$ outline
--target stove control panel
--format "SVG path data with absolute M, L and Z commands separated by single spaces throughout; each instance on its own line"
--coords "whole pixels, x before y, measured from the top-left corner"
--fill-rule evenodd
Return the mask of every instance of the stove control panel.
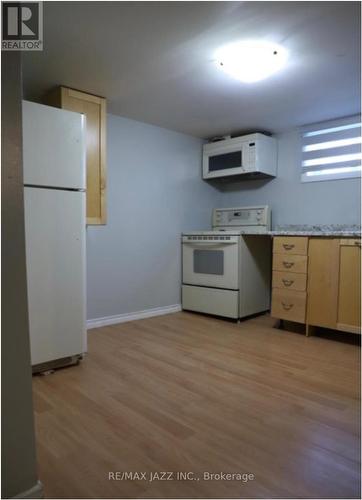
M 271 214 L 268 206 L 256 206 L 252 207 L 220 208 L 213 209 L 212 224 L 213 228 L 216 229 L 220 227 L 227 228 L 233 228 L 246 229 L 251 226 L 258 227 L 267 231 L 271 230 Z

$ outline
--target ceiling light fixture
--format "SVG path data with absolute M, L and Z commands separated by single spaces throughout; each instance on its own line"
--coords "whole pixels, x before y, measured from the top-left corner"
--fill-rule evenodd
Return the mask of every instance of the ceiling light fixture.
M 243 82 L 250 83 L 262 80 L 270 76 L 279 70 L 285 65 L 287 58 L 287 51 L 282 47 L 273 43 L 261 41 L 245 41 L 227 45 L 219 49 L 216 53 L 216 61 L 218 66 L 224 71 L 233 77 Z

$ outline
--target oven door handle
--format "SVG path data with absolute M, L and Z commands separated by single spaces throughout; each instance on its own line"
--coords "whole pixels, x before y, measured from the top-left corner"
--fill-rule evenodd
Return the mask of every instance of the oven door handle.
M 208 241 L 202 242 L 204 241 L 196 242 L 188 241 L 184 241 L 183 244 L 184 245 L 194 246 L 211 247 L 229 245 L 236 245 L 238 241 L 216 241 L 212 242 Z

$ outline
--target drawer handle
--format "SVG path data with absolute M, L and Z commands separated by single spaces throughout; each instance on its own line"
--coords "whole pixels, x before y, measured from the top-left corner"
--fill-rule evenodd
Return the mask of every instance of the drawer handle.
M 361 247 L 361 241 L 356 241 L 355 240 L 354 245 Z
M 282 279 L 283 284 L 287 287 L 291 286 L 294 282 L 294 280 L 292 280 Z
M 284 310 L 288 311 L 295 305 L 293 304 L 287 304 L 283 302 L 282 301 L 282 305 L 284 309 Z
M 283 263 L 284 267 L 289 269 L 290 268 L 294 265 L 294 262 L 283 261 Z
M 288 250 L 292 250 L 295 246 L 294 244 L 283 244 L 284 249 L 288 251 Z

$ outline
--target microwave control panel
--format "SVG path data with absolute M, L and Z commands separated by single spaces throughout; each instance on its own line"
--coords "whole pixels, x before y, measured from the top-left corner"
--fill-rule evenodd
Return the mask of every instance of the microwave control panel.
M 219 208 L 213 209 L 213 217 L 212 224 L 214 228 L 221 227 L 229 227 L 231 228 L 247 226 L 265 226 L 265 230 L 270 230 L 270 211 L 268 206 L 255 206 L 253 207 Z

